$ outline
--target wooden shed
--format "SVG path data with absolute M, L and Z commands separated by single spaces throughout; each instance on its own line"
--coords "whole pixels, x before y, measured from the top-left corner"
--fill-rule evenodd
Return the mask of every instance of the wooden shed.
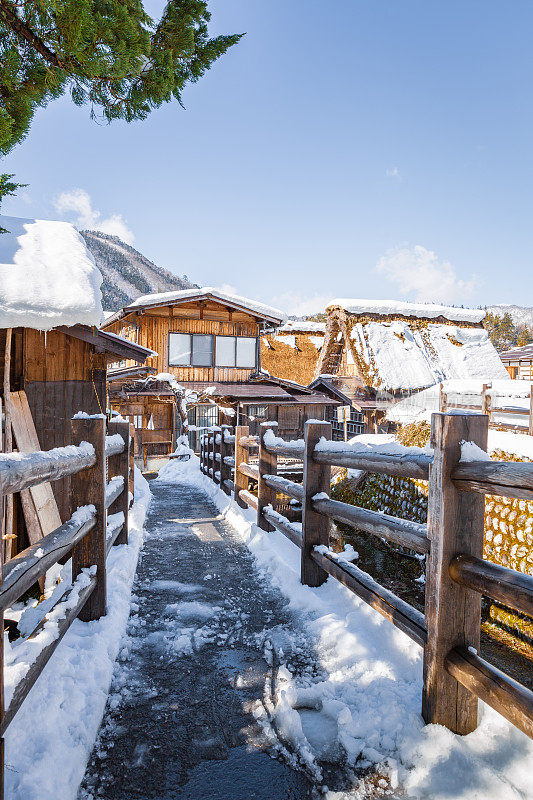
M 529 344 L 521 347 L 516 347 L 500 353 L 500 357 L 504 366 L 512 379 L 526 380 L 533 383 L 533 344 Z

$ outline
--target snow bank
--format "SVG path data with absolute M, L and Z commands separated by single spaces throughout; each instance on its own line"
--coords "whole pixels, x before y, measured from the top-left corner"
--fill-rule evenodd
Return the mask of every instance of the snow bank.
M 352 314 L 358 314 L 401 315 L 407 317 L 430 319 L 441 317 L 454 321 L 478 323 L 482 321 L 486 314 L 485 310 L 459 308 L 435 304 L 413 303 L 391 300 L 380 301 L 363 299 L 350 299 L 342 298 L 333 300 L 328 304 L 328 308 L 339 307 Z
M 134 300 L 127 308 L 152 305 L 160 305 L 170 302 L 174 302 L 182 300 L 201 298 L 208 296 L 243 307 L 257 314 L 262 315 L 275 321 L 282 322 L 286 321 L 286 314 L 280 310 L 247 298 L 237 295 L 227 293 L 212 287 L 203 287 L 199 289 L 191 289 L 144 295 Z
M 9 727 L 5 735 L 6 797 L 12 800 L 74 800 L 102 719 L 116 658 L 129 614 L 131 588 L 143 537 L 143 525 L 150 498 L 150 492 L 147 482 L 136 468 L 135 475 L 135 502 L 130 512 L 129 544 L 113 547 L 107 559 L 108 589 L 108 614 L 98 621 L 86 623 L 76 620 L 66 634 Z M 16 684 L 27 667 L 34 645 L 21 639 L 10 645 L 6 636 L 4 641 L 6 665 L 5 676 L 6 703 L 11 696 Z M 47 635 L 46 628 L 41 636 L 53 636 L 53 628 Z
M 307 320 L 289 320 L 277 329 L 277 333 L 307 333 L 324 334 L 326 329 L 326 322 L 318 322 Z
M 103 314 L 100 289 L 102 277 L 81 236 L 71 224 L 64 222 L 24 219 L 0 216 L 0 226 L 7 230 L 8 234 L 0 234 L 0 327 L 26 327 L 44 331 L 60 326 L 72 326 L 76 324 L 99 326 Z
M 255 557 L 260 573 L 286 595 L 293 610 L 302 614 L 302 621 L 315 643 L 318 673 L 314 683 L 301 685 L 283 665 L 278 673 L 279 686 L 273 711 L 276 723 L 310 767 L 320 754 L 319 731 L 326 732 L 327 744 L 343 752 L 348 763 L 361 767 L 377 763 L 393 789 L 399 786 L 403 797 L 433 800 L 525 800 L 533 797 L 530 763 L 533 756 L 533 742 L 488 707 L 482 705 L 480 727 L 469 736 L 460 737 L 439 726 L 425 726 L 420 715 L 422 684 L 422 650 L 405 635 L 331 577 L 319 588 L 304 587 L 299 583 L 300 550 L 279 532 L 265 533 L 254 525 L 255 513 L 241 509 L 200 472 L 198 457 L 184 463 L 171 463 L 161 471 L 159 480 L 188 483 L 203 489 L 241 536 Z M 346 800 L 359 795 L 328 792 L 328 800 Z M 314 725 L 307 723 L 311 713 L 315 716 Z M 343 558 L 355 558 L 355 553 L 347 552 Z
M 483 384 L 488 383 L 490 387 L 491 405 L 491 418 L 493 422 L 515 425 L 527 426 L 529 414 L 531 384 L 527 381 L 508 379 L 498 380 L 443 380 L 443 387 L 449 408 L 455 405 L 477 405 L 481 411 Z M 390 407 L 387 412 L 387 419 L 403 424 L 408 424 L 413 422 L 430 421 L 432 413 L 439 411 L 439 402 L 440 392 L 439 383 L 435 384 L 426 389 L 415 393 Z M 511 408 L 524 411 L 523 415 L 511 415 L 497 411 L 503 408 Z

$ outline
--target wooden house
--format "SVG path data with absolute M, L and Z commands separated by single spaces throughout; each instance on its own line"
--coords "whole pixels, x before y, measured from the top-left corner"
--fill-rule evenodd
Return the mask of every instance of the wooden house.
M 292 381 L 281 381 L 263 372 L 260 339 L 285 320 L 282 312 L 249 299 L 228 294 L 211 287 L 143 296 L 107 319 L 104 328 L 156 351 L 143 369 L 137 369 L 132 361 L 125 360 L 109 372 L 110 407 L 134 421 L 136 428 L 136 454 L 146 456 L 146 450 L 153 457 L 169 456 L 181 425 L 176 416 L 176 398 L 168 377 L 176 380 L 185 392 L 196 393 L 199 399 L 188 410 L 192 446 L 197 446 L 196 430 L 225 422 L 251 424 L 252 430 L 264 419 L 277 420 L 284 435 L 299 436 L 306 418 L 324 417 L 328 405 L 337 405 L 337 400 Z
M 524 346 L 512 348 L 499 354 L 502 362 L 507 371 L 512 379 L 521 380 L 526 380 L 533 383 L 533 344 L 529 344 Z
M 13 449 L 49 449 L 70 444 L 70 420 L 77 411 L 92 414 L 106 413 L 107 404 L 106 379 L 107 364 L 122 357 L 143 363 L 150 351 L 97 329 L 102 315 L 100 290 L 101 276 L 77 231 L 67 223 L 0 218 L 0 225 L 10 232 L 0 235 L 0 385 L 3 410 L 7 407 L 13 433 Z M 62 522 L 70 517 L 69 477 L 51 484 Z M 25 535 L 21 505 L 15 522 L 23 545 Z M 23 440 L 30 437 L 32 446 L 25 448 Z M 4 425 L 4 450 L 8 438 Z M 17 420 L 25 429 L 17 428 Z
M 467 379 L 494 380 L 509 377 L 482 324 L 485 311 L 436 305 L 383 301 L 341 299 L 333 301 L 326 310 L 327 320 L 324 342 L 315 368 L 315 379 L 322 375 L 332 376 L 336 384 L 351 400 L 355 411 L 363 415 L 366 431 L 376 430 L 390 405 L 409 394 L 448 379 Z

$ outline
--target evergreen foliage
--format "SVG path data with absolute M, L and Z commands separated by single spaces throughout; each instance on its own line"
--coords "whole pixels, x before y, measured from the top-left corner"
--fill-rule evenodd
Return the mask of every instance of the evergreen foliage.
M 488 332 L 490 339 L 498 351 L 504 351 L 516 346 L 522 346 L 533 342 L 533 330 L 525 325 L 520 326 L 515 324 L 510 314 L 497 315 L 492 313 L 487 313 L 483 323 Z
M 187 84 L 196 82 L 216 60 L 241 38 L 242 33 L 208 38 L 210 14 L 204 0 L 169 0 L 158 24 L 146 13 L 142 0 L 0 0 L 0 154 L 6 154 L 26 136 L 36 110 L 68 91 L 76 105 L 91 104 L 91 116 L 101 115 L 107 122 L 122 119 L 128 122 L 145 119 L 152 110 L 175 98 L 182 105 L 182 91 Z M 0 201 L 5 193 L 7 176 L 2 176 Z

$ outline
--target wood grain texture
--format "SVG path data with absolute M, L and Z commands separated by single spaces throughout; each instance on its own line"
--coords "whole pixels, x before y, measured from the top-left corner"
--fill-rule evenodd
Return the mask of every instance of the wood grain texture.
M 483 595 L 513 608 L 522 613 L 533 617 L 533 576 L 504 567 L 473 556 L 460 554 L 451 559 L 449 571 L 453 580 L 460 584 L 476 591 Z
M 329 545 L 329 518 L 317 512 L 313 505 L 313 498 L 316 494 L 325 492 L 329 497 L 331 477 L 331 469 L 329 464 L 318 464 L 313 457 L 314 449 L 321 438 L 331 439 L 331 424 L 326 422 L 307 422 L 304 431 L 305 453 L 304 457 L 303 486 L 303 500 L 302 521 L 303 527 L 301 557 L 301 583 L 310 586 L 320 586 L 327 578 L 327 574 L 312 557 L 314 546 L 319 545 Z
M 268 474 L 275 475 L 277 472 L 277 456 L 266 449 L 264 445 L 264 435 L 270 430 L 275 430 L 276 426 L 269 422 L 261 423 L 259 444 L 258 491 L 257 525 L 262 529 L 269 532 L 274 530 L 273 526 L 267 519 L 264 514 L 264 507 L 270 505 L 274 510 L 276 507 L 276 491 L 264 481 L 263 475 Z
M 107 513 L 105 507 L 106 468 L 105 457 L 105 418 L 92 418 L 88 419 L 73 419 L 71 423 L 73 441 L 89 441 L 95 448 L 96 460 L 93 466 L 74 475 L 71 479 L 73 502 L 79 506 L 90 504 L 96 506 L 95 527 L 74 547 L 72 555 L 72 571 L 74 581 L 82 569 L 96 564 L 97 570 L 97 579 L 96 588 L 80 613 L 80 620 L 87 621 L 98 619 L 106 613 L 107 582 L 106 577 L 106 531 Z
M 113 514 L 122 512 L 124 515 L 124 522 L 121 532 L 115 541 L 115 544 L 128 544 L 128 538 L 129 494 L 128 495 L 129 479 L 130 449 L 130 424 L 127 422 L 110 422 L 108 425 L 108 435 L 112 435 L 116 434 L 120 435 L 124 442 L 124 448 L 122 452 L 113 456 L 108 459 L 107 468 L 108 480 L 116 476 L 121 476 L 124 480 L 124 486 L 122 492 L 108 510 L 108 514 Z
M 434 448 L 434 459 L 430 472 L 428 523 L 428 533 L 431 547 L 426 570 L 426 623 L 428 639 L 424 652 L 424 679 L 422 714 L 425 721 L 444 725 L 455 733 L 467 734 L 477 727 L 477 699 L 451 676 L 445 668 L 445 658 L 454 647 L 463 646 L 479 649 L 481 614 L 481 595 L 453 581 L 449 572 L 451 560 L 458 552 L 482 558 L 484 526 L 484 498 L 477 494 L 460 492 L 454 485 L 451 476 L 460 461 L 462 441 L 473 442 L 486 451 L 489 419 L 486 415 L 460 415 L 436 413 L 432 415 L 431 441 Z
M 239 506 L 243 508 L 247 507 L 247 503 L 242 500 L 241 495 L 241 491 L 248 491 L 248 478 L 242 474 L 239 468 L 241 464 L 246 462 L 248 451 L 241 443 L 241 439 L 246 439 L 249 434 L 249 430 L 248 426 L 237 426 L 235 434 L 236 438 L 235 445 L 235 486 L 234 495 Z
M 473 697 L 479 698 L 494 709 L 529 737 L 533 739 L 533 692 L 512 679 L 476 654 L 470 651 L 465 647 L 457 647 L 450 652 L 445 661 L 446 668 L 450 675 L 471 693 Z

